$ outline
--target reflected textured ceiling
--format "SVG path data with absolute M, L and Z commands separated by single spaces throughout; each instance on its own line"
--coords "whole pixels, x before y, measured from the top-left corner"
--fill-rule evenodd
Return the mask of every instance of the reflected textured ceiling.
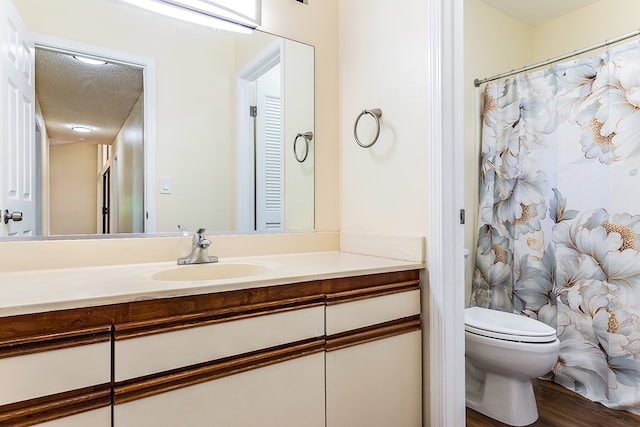
M 596 2 L 600 0 L 481 0 L 486 4 L 514 18 L 533 26 L 539 25 Z
M 46 129 L 51 143 L 65 143 L 81 141 L 98 144 L 111 144 L 143 91 L 143 70 L 134 67 L 109 63 L 102 65 L 88 65 L 67 54 L 40 49 L 36 49 L 35 61 L 36 73 L 36 95 L 44 117 Z M 94 129 L 92 133 L 82 134 L 71 131 L 71 124 L 88 126 Z

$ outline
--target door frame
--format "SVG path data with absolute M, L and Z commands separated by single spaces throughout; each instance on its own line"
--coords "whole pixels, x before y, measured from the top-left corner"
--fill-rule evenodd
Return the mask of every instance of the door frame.
M 35 235 L 38 236 L 42 235 L 43 223 L 43 217 L 42 212 L 44 204 L 43 201 L 42 171 L 43 155 L 42 145 L 43 131 L 44 126 L 36 108 L 34 116 L 34 129 L 35 135 L 34 142 L 35 162 L 34 191 L 35 213 L 34 221 L 35 221 L 34 227 Z
M 278 63 L 282 65 L 284 57 L 284 40 L 276 40 L 269 45 L 259 53 L 246 65 L 237 72 L 236 79 L 236 229 L 238 233 L 255 231 L 255 218 L 254 213 L 256 208 L 255 197 L 255 172 L 254 161 L 255 155 L 253 143 L 253 119 L 248 114 L 249 108 L 254 101 L 253 96 L 253 85 L 258 78 Z M 281 83 L 281 99 L 284 99 L 284 85 Z M 281 79 L 283 70 L 281 67 Z
M 156 73 L 154 58 L 77 41 L 65 39 L 38 33 L 31 33 L 36 47 L 63 53 L 108 59 L 109 61 L 143 69 L 143 101 L 144 109 L 143 132 L 144 142 L 143 146 L 144 154 L 144 233 L 155 232 L 157 223 L 156 202 Z
M 464 226 L 459 216 L 464 206 L 463 122 L 464 112 L 463 79 L 464 74 L 463 35 L 464 25 L 463 0 L 428 0 L 428 12 L 429 39 L 427 43 L 429 75 L 426 76 L 429 95 L 430 152 L 427 161 L 431 171 L 429 175 L 429 205 L 427 267 L 424 280 L 429 286 L 422 304 L 429 313 L 423 318 L 424 330 L 429 332 L 424 341 L 423 354 L 423 368 L 426 376 L 424 392 L 424 424 L 436 426 L 465 426 L 465 412 L 464 269 Z

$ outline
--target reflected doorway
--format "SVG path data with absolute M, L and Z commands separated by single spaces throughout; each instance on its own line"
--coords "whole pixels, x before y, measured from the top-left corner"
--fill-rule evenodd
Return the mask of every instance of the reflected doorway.
M 152 230 L 155 216 L 148 222 L 149 214 L 144 208 L 154 203 L 145 203 L 148 181 L 145 175 L 149 173 L 145 160 L 145 151 L 149 149 L 146 131 L 148 121 L 145 110 L 147 59 L 141 57 L 139 61 L 130 61 L 129 54 L 58 39 L 45 38 L 36 42 L 35 64 L 36 94 L 40 109 L 37 113 L 44 124 L 45 131 L 42 140 L 43 152 L 39 170 L 49 170 L 42 178 L 43 185 L 49 189 L 49 197 L 41 203 L 40 211 L 49 219 L 49 234 L 56 235 L 82 234 L 139 233 Z M 111 158 L 121 159 L 116 165 Z M 114 182 L 114 177 L 119 177 L 122 182 Z M 119 204 L 115 197 L 123 198 Z
M 102 203 L 101 210 L 102 230 L 102 234 L 109 234 L 111 221 L 110 222 L 111 188 L 111 179 L 110 168 L 107 168 L 105 172 L 102 175 Z
M 237 113 L 238 130 L 237 143 L 238 153 L 237 188 L 237 231 L 280 231 L 284 229 L 284 158 L 283 99 L 281 55 L 282 43 L 274 43 L 258 55 L 238 74 L 237 81 L 238 94 Z

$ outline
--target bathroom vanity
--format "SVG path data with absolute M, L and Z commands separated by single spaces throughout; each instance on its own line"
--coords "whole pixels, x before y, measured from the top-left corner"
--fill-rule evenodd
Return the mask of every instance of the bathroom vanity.
M 260 266 L 247 276 L 183 281 L 168 263 L 10 273 L 0 273 L 2 288 L 13 282 L 0 310 L 0 426 L 177 426 L 189 419 L 190 425 L 259 426 L 416 426 L 421 424 L 421 361 L 420 276 L 421 264 L 366 256 L 332 252 L 307 254 L 255 257 L 249 263 Z M 227 264 L 248 265 L 248 260 L 233 260 Z

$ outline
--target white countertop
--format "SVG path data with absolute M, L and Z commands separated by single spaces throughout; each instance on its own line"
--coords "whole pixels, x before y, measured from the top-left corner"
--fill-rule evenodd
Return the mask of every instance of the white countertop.
M 115 265 L 117 266 L 71 268 L 0 273 L 0 317 L 56 310 L 207 293 L 268 286 L 299 282 L 424 268 L 422 263 L 338 252 L 317 252 L 312 253 L 226 258 L 220 260 L 220 264 L 253 264 L 265 267 L 264 271 L 254 275 L 227 279 L 192 281 L 165 281 L 152 279 L 152 275 L 165 270 L 179 268 L 187 269 L 194 266 L 178 266 L 173 262 Z

